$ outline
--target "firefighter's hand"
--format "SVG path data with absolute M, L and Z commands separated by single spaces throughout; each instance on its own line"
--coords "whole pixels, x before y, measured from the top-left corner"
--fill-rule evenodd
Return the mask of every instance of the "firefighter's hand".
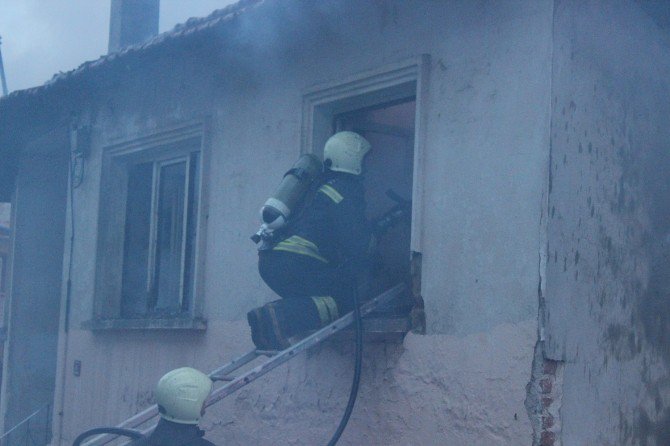
M 373 222 L 373 233 L 376 238 L 379 238 L 385 234 L 390 229 L 403 220 L 408 219 L 411 214 L 411 207 L 404 205 L 397 205 Z

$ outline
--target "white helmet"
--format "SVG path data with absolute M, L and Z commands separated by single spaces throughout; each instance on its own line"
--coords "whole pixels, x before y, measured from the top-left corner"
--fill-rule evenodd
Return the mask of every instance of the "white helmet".
M 333 171 L 344 172 L 356 175 L 362 174 L 362 163 L 365 156 L 371 148 L 370 143 L 360 135 L 354 132 L 348 131 L 342 131 L 335 134 L 328 139 L 324 148 L 324 165 L 329 169 Z
M 155 392 L 155 396 L 161 417 L 169 421 L 182 424 L 198 424 L 201 416 L 204 403 L 211 391 L 213 383 L 207 375 L 193 368 L 183 367 L 171 371 L 166 374 L 158 381 Z

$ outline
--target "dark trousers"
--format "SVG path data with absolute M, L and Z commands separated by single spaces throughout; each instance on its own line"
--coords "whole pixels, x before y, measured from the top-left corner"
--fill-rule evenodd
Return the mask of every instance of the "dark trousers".
M 279 251 L 259 251 L 259 272 L 262 278 L 269 287 L 284 300 L 281 304 L 283 314 L 292 330 L 289 336 L 321 327 L 321 321 L 312 296 L 331 296 L 337 304 L 340 317 L 353 309 L 352 294 L 352 281 L 350 276 L 341 268 L 336 267 L 305 255 Z

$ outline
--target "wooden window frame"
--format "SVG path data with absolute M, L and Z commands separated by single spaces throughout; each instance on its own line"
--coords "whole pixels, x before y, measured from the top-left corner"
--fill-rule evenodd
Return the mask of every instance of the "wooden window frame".
M 430 55 L 422 55 L 384 66 L 378 69 L 353 75 L 337 81 L 314 86 L 303 93 L 301 153 L 321 153 L 324 145 L 332 130 L 332 120 L 334 116 L 351 111 L 398 99 L 414 97 L 416 102 L 414 150 L 414 164 L 412 194 L 413 207 L 412 214 L 412 227 L 410 247 L 412 252 L 422 252 L 423 192 L 426 110 L 430 63 Z
M 173 329 L 206 330 L 206 321 L 202 315 L 203 276 L 205 260 L 205 251 L 208 179 L 205 167 L 210 163 L 205 122 L 195 122 L 157 132 L 151 135 L 118 142 L 103 147 L 96 266 L 93 318 L 84 322 L 81 327 L 92 330 L 137 329 Z M 151 287 L 155 270 L 160 176 L 157 171 L 161 166 L 186 160 L 186 188 L 190 185 L 191 155 L 194 151 L 198 153 L 200 182 L 194 186 L 198 188 L 198 208 L 195 212 L 195 226 L 193 282 L 188 309 L 173 316 L 147 313 L 146 317 L 127 318 L 122 315 L 122 298 L 121 293 L 123 270 L 123 254 L 124 250 L 128 170 L 130 166 L 145 162 L 153 162 L 153 168 L 149 247 L 147 271 L 147 287 Z M 185 251 L 189 192 L 185 190 L 186 197 L 184 205 L 185 219 L 183 223 L 180 299 L 184 298 L 183 283 L 187 259 Z
M 412 209 L 410 247 L 412 283 L 411 292 L 414 306 L 407 320 L 380 320 L 379 324 L 369 323 L 367 331 L 379 333 L 385 338 L 401 335 L 400 339 L 410 329 L 417 333 L 425 333 L 425 316 L 423 312 L 423 299 L 421 295 L 421 264 L 423 240 L 425 159 L 426 131 L 428 112 L 428 94 L 431 59 L 427 53 L 371 70 L 309 88 L 303 93 L 301 153 L 315 153 L 321 155 L 326 140 L 331 135 L 333 118 L 337 115 L 380 104 L 411 97 L 416 100 L 412 195 Z

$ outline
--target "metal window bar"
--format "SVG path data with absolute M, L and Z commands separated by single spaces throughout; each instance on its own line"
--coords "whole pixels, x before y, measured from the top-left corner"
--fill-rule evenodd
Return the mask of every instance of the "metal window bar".
M 31 414 L 0 436 L 0 446 L 44 446 L 49 443 L 51 432 L 51 403 L 45 403 Z M 44 421 L 39 418 L 44 416 Z
M 209 374 L 210 378 L 215 381 L 228 381 L 226 384 L 214 390 L 205 403 L 205 408 L 213 405 L 282 364 L 295 357 L 309 348 L 321 342 L 355 322 L 353 311 L 301 340 L 287 349 L 277 352 L 269 352 L 253 350 L 220 367 Z M 381 306 L 400 296 L 406 290 L 406 286 L 401 283 L 360 305 L 361 316 L 365 316 Z M 138 428 L 158 415 L 158 407 L 154 405 L 115 426 L 119 428 Z M 235 377 L 227 375 L 262 356 L 270 356 L 267 361 Z M 105 445 L 115 440 L 116 436 L 104 434 L 90 440 L 83 446 L 100 446 Z M 140 431 L 146 435 L 154 429 L 155 424 Z

